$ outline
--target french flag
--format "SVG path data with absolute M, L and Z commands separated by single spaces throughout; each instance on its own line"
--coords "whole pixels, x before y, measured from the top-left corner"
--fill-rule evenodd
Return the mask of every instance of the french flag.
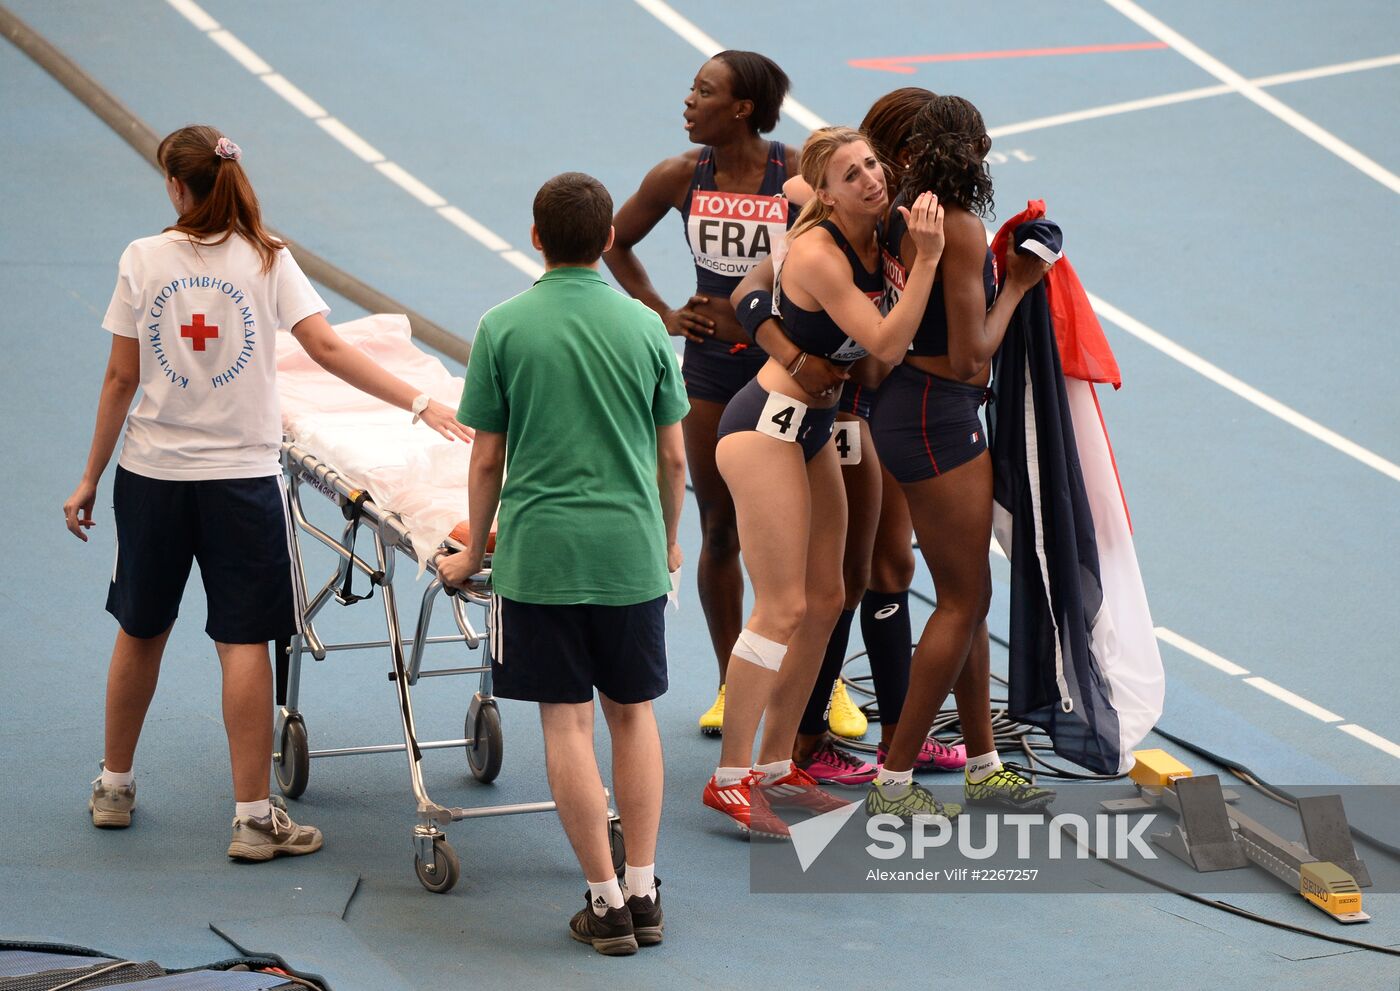
M 1050 273 L 1019 304 L 994 362 L 994 401 L 988 411 L 994 474 L 994 532 L 1012 567 L 1009 714 L 1048 732 L 1056 754 L 1097 773 L 1123 773 L 1133 765 L 1132 752 L 1161 716 L 1165 687 L 1162 663 L 1132 539 L 1130 519 L 1093 383 L 1122 384 L 1118 368 L 1084 291 L 1063 253 L 1060 228 L 1044 218 L 1044 201 L 1030 201 L 1027 210 L 1003 224 L 992 244 L 1001 273 L 1011 245 L 1053 264 Z

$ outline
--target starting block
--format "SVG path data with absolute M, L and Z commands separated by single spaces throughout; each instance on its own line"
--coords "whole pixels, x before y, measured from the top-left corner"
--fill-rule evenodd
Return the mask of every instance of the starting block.
M 1135 752 L 1136 763 L 1130 774 L 1141 797 L 1101 802 L 1104 812 L 1119 814 L 1162 808 L 1174 813 L 1180 821 L 1168 832 L 1151 835 L 1151 841 L 1201 872 L 1237 869 L 1253 864 L 1271 873 L 1339 923 L 1360 923 L 1371 919 L 1362 909 L 1361 888 L 1372 885 L 1368 870 L 1357 855 L 1339 794 L 1298 799 L 1297 805 L 1304 832 L 1304 843 L 1288 840 L 1229 805 L 1239 796 L 1221 788 L 1219 775 L 1194 776 L 1191 770 L 1161 749 Z

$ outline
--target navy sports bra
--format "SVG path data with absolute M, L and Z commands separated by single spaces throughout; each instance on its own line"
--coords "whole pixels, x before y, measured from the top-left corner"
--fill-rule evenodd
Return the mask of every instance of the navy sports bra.
M 885 286 L 885 295 L 882 309 L 887 313 L 898 301 L 903 291 L 907 274 L 907 268 L 900 256 L 902 241 L 907 229 L 903 216 L 895 207 L 906 202 L 902 194 L 893 202 L 889 222 L 881 246 Z M 948 330 L 941 269 L 932 288 L 921 322 L 908 350 L 909 354 L 917 356 L 943 356 L 948 354 Z M 997 285 L 994 257 L 989 247 L 984 263 L 983 278 L 987 307 L 990 308 L 996 297 Z
M 706 146 L 700 152 L 690 188 L 680 209 L 697 273 L 697 292 L 727 298 L 751 269 L 771 253 L 772 248 L 786 233 L 797 213 L 781 192 L 787 176 L 784 144 L 770 141 L 767 164 L 758 194 L 724 192 L 716 190 L 713 148 Z
M 803 351 L 826 358 L 835 364 L 848 365 L 866 356 L 866 349 L 847 335 L 824 310 L 810 311 L 801 308 L 781 293 L 781 281 L 779 277 L 774 303 L 788 338 Z M 879 265 L 874 272 L 866 271 L 859 257 L 834 222 L 827 220 L 818 225 L 830 234 L 850 264 L 854 284 L 879 306 L 884 294 L 884 276 Z

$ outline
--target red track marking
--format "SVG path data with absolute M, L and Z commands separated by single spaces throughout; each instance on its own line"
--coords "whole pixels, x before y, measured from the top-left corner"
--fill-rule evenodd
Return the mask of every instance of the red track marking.
M 854 67 L 910 75 L 916 71 L 911 64 L 1071 55 L 1154 50 L 1160 50 L 1168 47 L 1163 41 L 1149 42 L 997 51 L 952 53 L 896 57 L 886 57 L 848 60 L 848 64 Z

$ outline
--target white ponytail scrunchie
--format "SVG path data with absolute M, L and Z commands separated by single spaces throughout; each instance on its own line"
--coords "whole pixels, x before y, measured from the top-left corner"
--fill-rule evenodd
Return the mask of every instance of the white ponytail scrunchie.
M 241 150 L 239 146 L 226 137 L 220 137 L 217 142 L 214 149 L 217 156 L 223 159 L 238 161 L 241 157 Z

